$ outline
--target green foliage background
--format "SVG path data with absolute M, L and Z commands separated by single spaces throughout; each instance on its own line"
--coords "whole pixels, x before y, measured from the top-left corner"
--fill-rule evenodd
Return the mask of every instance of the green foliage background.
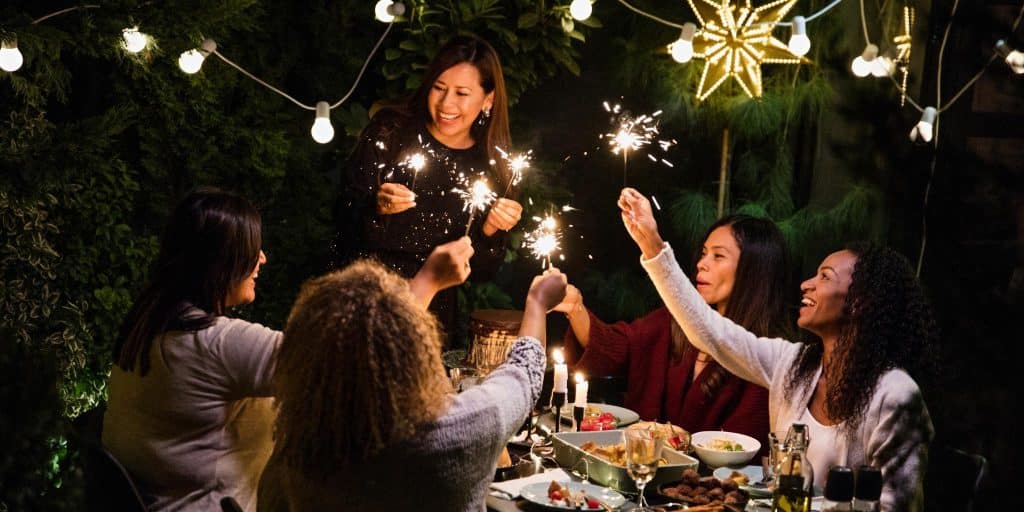
M 765 66 L 765 97 L 753 101 L 729 84 L 701 105 L 693 98 L 702 63 L 679 65 L 667 58 L 664 47 L 679 35 L 604 1 L 587 22 L 573 22 L 566 1 L 533 0 L 409 1 L 407 18 L 396 25 L 350 100 L 331 114 L 338 132 L 332 144 L 318 146 L 307 133 L 313 116 L 211 57 L 196 75 L 183 75 L 176 66 L 177 55 L 212 36 L 223 54 L 306 104 L 337 100 L 346 92 L 385 26 L 371 20 L 372 2 L 259 2 L 255 0 L 138 2 L 117 0 L 32 25 L 33 18 L 67 6 L 15 1 L 0 7 L 0 32 L 16 32 L 26 63 L 17 73 L 0 73 L 0 327 L 4 332 L 1 374 L 13 377 L 2 389 L 8 393 L 20 376 L 30 376 L 39 397 L 12 397 L 18 416 L 4 415 L 0 437 L 14 444 L 0 451 L 0 501 L 18 509 L 76 508 L 75 456 L 66 450 L 65 422 L 103 399 L 111 349 L 121 320 L 146 278 L 165 218 L 177 200 L 197 184 L 216 185 L 242 192 L 261 208 L 268 265 L 260 276 L 260 299 L 237 314 L 279 329 L 301 281 L 330 268 L 334 198 L 345 159 L 374 102 L 407 95 L 440 45 L 454 33 L 474 33 L 492 42 L 503 59 L 517 144 L 535 149 L 536 159 L 525 186 L 524 228 L 532 227 L 531 217 L 569 202 L 585 211 L 564 216 L 576 225 L 565 245 L 569 277 L 583 289 L 589 305 L 607 319 L 634 318 L 656 306 L 657 298 L 635 265 L 635 253 L 615 224 L 614 196 L 621 184 L 620 161 L 590 148 L 603 128 L 598 99 L 615 95 L 636 111 L 663 109 L 663 134 L 681 141 L 671 153 L 675 168 L 654 168 L 637 157 L 631 165 L 632 186 L 657 193 L 665 209 L 659 213 L 683 259 L 714 220 L 722 130 L 731 133 L 730 197 L 727 210 L 767 216 L 780 223 L 801 265 L 847 238 L 877 237 L 869 213 L 879 201 L 872 180 L 855 184 L 833 208 L 810 209 L 808 186 L 820 117 L 834 96 L 828 48 L 841 39 L 838 29 L 826 21 L 816 24 L 815 66 Z M 515 307 L 538 265 L 517 252 L 521 237 L 515 233 L 504 270 L 495 282 L 463 288 L 464 308 Z M 136 23 L 154 39 L 149 49 L 133 57 L 118 47 L 122 28 Z M 679 8 L 652 1 L 636 3 L 663 16 L 679 18 Z M 589 142 L 575 146 L 564 135 L 583 132 Z M 576 118 L 558 118 L 562 106 Z

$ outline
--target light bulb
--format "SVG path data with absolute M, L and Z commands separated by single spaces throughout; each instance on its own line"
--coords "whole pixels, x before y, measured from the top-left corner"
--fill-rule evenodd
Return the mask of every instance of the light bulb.
M 877 56 L 878 52 L 878 46 L 869 43 L 865 48 L 861 55 L 854 59 L 851 65 L 851 68 L 854 74 L 859 77 L 865 77 L 870 74 L 874 65 L 873 62 Z
M 199 71 L 206 57 L 216 49 L 216 43 L 211 39 L 205 39 L 199 49 L 192 49 L 182 53 L 178 59 L 178 63 L 181 70 L 188 74 L 193 74 Z
M 375 6 L 375 18 L 384 23 L 392 23 L 396 17 L 404 14 L 405 10 L 405 5 L 400 2 L 395 2 L 391 0 L 379 0 Z
M 590 0 L 573 0 L 570 6 L 570 13 L 573 18 L 580 21 L 585 20 L 591 16 L 592 12 L 592 5 Z
M 795 16 L 793 19 L 792 33 L 788 43 L 788 47 L 791 53 L 798 56 L 803 56 L 808 53 L 811 45 L 810 39 L 806 34 L 806 19 L 802 16 Z
M 912 129 L 910 133 L 910 140 L 915 142 L 919 138 L 926 143 L 931 141 L 933 137 L 933 128 L 937 115 L 937 110 L 933 107 L 926 107 L 923 112 L 921 119 Z
M 683 26 L 679 39 L 669 45 L 669 50 L 671 55 L 674 60 L 680 63 L 685 63 L 692 59 L 693 55 L 693 46 L 692 41 L 696 31 L 696 25 L 690 22 L 686 22 Z
M 876 77 L 884 77 L 892 75 L 896 68 L 894 60 L 887 56 L 882 56 L 875 59 L 872 64 L 870 74 Z
M 132 27 L 123 29 L 122 35 L 123 39 L 122 45 L 125 50 L 133 54 L 138 53 L 146 48 L 148 41 L 148 36 L 140 31 L 136 25 Z
M 999 40 L 996 44 L 996 50 L 1004 59 L 1007 64 L 1015 74 L 1024 74 L 1024 53 L 1023 53 L 1008 46 L 1004 40 Z
M 310 131 L 313 139 L 320 144 L 325 144 L 331 141 L 334 136 L 334 129 L 330 121 L 330 108 L 327 102 L 322 101 L 317 103 L 316 108 L 316 117 Z
M 22 54 L 18 48 L 16 39 L 0 42 L 0 69 L 9 72 L 17 71 L 22 65 L 24 60 Z

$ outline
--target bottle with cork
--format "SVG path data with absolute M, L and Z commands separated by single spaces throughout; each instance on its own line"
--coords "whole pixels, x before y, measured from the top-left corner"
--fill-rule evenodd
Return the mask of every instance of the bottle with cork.
M 785 441 L 789 449 L 780 461 L 775 480 L 772 502 L 772 512 L 810 512 L 813 493 L 814 474 L 812 466 L 806 455 L 806 451 L 810 441 L 808 430 L 805 424 L 794 423 L 790 428 Z

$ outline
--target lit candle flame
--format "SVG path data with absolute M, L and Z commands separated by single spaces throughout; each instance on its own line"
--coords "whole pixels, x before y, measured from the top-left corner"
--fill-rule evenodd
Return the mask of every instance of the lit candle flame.
M 585 378 L 583 374 L 580 372 L 576 372 L 574 377 L 575 381 L 577 384 L 585 382 Z
M 555 348 L 552 353 L 552 357 L 556 365 L 557 364 L 564 364 L 564 358 L 561 348 Z

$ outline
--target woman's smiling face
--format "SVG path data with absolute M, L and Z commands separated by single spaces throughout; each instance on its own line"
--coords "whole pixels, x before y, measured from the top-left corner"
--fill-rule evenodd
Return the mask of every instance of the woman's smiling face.
M 481 74 L 474 65 L 464 62 L 450 67 L 441 74 L 434 83 L 427 98 L 427 107 L 431 117 L 431 122 L 428 128 L 431 134 L 443 144 L 451 148 L 462 149 L 470 147 L 475 144 L 469 132 L 482 110 L 489 112 L 493 104 L 494 93 L 485 93 L 481 81 Z

